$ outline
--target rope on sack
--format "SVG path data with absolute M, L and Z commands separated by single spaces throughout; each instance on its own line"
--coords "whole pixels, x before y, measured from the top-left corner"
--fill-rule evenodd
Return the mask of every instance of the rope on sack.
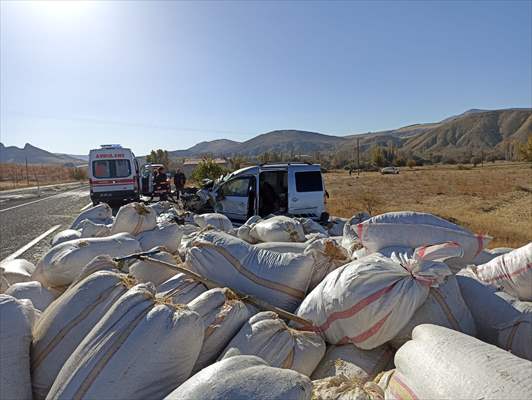
M 179 272 L 184 274 L 205 285 L 209 288 L 224 288 L 225 286 L 214 281 L 203 277 L 196 273 L 182 266 L 173 264 L 151 257 L 156 254 L 157 254 L 158 250 L 152 251 L 137 253 L 122 257 L 113 258 L 114 262 L 123 263 L 130 260 L 137 259 L 148 261 L 166 266 Z M 313 324 L 309 321 L 294 314 L 272 305 L 271 305 L 265 301 L 258 299 L 248 294 L 239 291 L 229 287 L 242 301 L 252 304 L 265 311 L 273 311 L 283 318 L 293 321 L 303 326 L 307 330 L 314 330 Z M 175 289 L 168 292 L 166 296 L 170 297 Z

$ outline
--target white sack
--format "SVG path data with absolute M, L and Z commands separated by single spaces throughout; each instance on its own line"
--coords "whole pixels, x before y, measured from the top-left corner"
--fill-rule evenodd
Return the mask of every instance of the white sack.
M 497 327 L 499 333 L 498 338 L 498 346 L 506 350 L 519 357 L 532 361 L 532 313 L 523 313 L 523 314 L 512 320 Z
M 78 229 L 79 224 L 84 220 L 87 219 L 97 223 L 103 223 L 107 224 L 110 219 L 112 219 L 112 210 L 110 206 L 104 202 L 100 204 L 90 208 L 80 213 L 71 225 L 71 229 Z
M 444 282 L 437 287 L 431 287 L 427 298 L 423 304 L 419 307 L 408 322 L 395 337 L 392 342 L 394 347 L 398 348 L 411 338 L 411 333 L 416 326 L 423 324 L 432 324 L 456 330 L 472 336 L 476 336 L 476 328 L 474 320 L 463 298 L 455 276 L 447 276 Z
M 180 242 L 178 250 L 179 254 L 182 259 L 185 259 L 186 253 L 188 249 L 192 247 L 192 242 L 197 236 L 203 232 L 200 228 L 195 225 L 189 224 L 184 225 L 179 227 L 183 233 Z
M 96 223 L 90 220 L 86 219 L 81 222 L 78 227 L 81 233 L 81 238 L 100 237 L 105 237 L 111 235 L 111 230 L 106 224 L 100 223 Z
M 54 292 L 42 286 L 40 282 L 34 281 L 22 282 L 11 285 L 4 293 L 18 299 L 26 299 L 30 300 L 36 309 L 42 312 L 58 297 L 59 293 Z
M 520 316 L 522 313 L 509 303 L 497 295 L 495 289 L 480 282 L 468 276 L 463 276 L 461 271 L 456 277 L 458 283 L 464 300 L 474 319 L 477 331 L 477 335 L 479 339 L 492 344 L 498 344 L 499 331 L 497 327 L 502 326 L 506 323 Z
M 315 287 L 332 271 L 346 264 L 350 261 L 349 254 L 345 248 L 332 239 L 318 239 L 307 246 L 303 253 L 306 255 L 312 257 L 314 261 L 312 277 L 309 286 L 309 290 L 311 290 Z
M 194 222 L 201 228 L 205 228 L 208 226 L 212 226 L 217 229 L 226 232 L 230 232 L 233 228 L 232 224 L 228 217 L 222 214 L 218 213 L 207 213 L 203 214 L 199 214 L 194 216 Z
M 71 284 L 71 286 L 75 285 L 78 282 L 98 271 L 108 271 L 118 273 L 123 272 L 127 272 L 122 270 L 118 262 L 116 262 L 108 255 L 101 255 L 94 258 L 87 264 L 81 269 L 81 271 Z
M 505 292 L 501 291 L 495 293 L 497 296 L 503 299 L 510 304 L 519 311 L 523 313 L 532 313 L 532 302 L 522 301 L 512 296 Z
M 154 286 L 141 284 L 132 288 L 119 299 L 96 325 L 67 360 L 54 383 L 47 398 L 48 400 L 61 399 L 160 399 L 167 395 L 188 378 L 201 348 L 203 337 L 203 326 L 200 315 L 183 306 L 175 306 L 164 303 L 154 298 Z
M 146 259 L 137 260 L 129 266 L 129 274 L 135 278 L 140 283 L 152 282 L 156 286 L 161 284 L 173 276 L 177 274 L 177 270 L 165 265 L 154 262 Z M 165 262 L 177 266 L 175 258 L 169 253 L 165 251 L 161 251 L 149 257 L 151 258 Z M 159 248 L 151 249 L 152 250 L 156 250 Z
M 183 232 L 177 224 L 173 223 L 171 224 L 167 224 L 163 226 L 158 226 L 154 229 L 149 231 L 145 231 L 139 234 L 137 238 L 143 251 L 148 251 L 148 250 L 158 246 L 163 246 L 171 253 L 177 253 L 181 239 L 183 235 Z
M 193 373 L 198 371 L 206 367 L 214 362 L 243 325 L 257 310 L 253 307 L 248 305 L 240 300 L 230 289 L 224 288 L 216 288 L 207 291 L 200 295 L 189 303 L 188 305 L 191 310 L 196 312 L 202 317 L 205 328 L 204 340 L 200 354 L 193 369 Z
M 413 330 L 413 339 L 400 348 L 395 356 L 396 373 L 391 377 L 389 390 L 398 398 L 439 399 L 498 399 L 528 399 L 532 397 L 532 363 L 472 337 L 446 328 L 433 325 L 420 325 Z M 411 396 L 403 396 L 407 392 Z
M 313 332 L 298 331 L 289 327 L 274 312 L 266 311 L 257 314 L 249 319 L 224 350 L 224 355 L 235 350 L 244 355 L 257 355 L 274 367 L 292 369 L 305 375 L 310 376 L 324 355 L 326 347 L 320 336 Z
M 228 358 L 218 362 L 200 371 L 165 398 L 165 400 L 252 400 L 311 400 L 312 384 L 307 377 L 295 371 L 271 367 L 263 360 L 258 357 L 242 355 Z
M 274 251 L 281 253 L 293 253 L 302 254 L 308 246 L 304 241 L 303 243 L 297 242 L 264 242 L 262 243 L 255 244 L 255 248 Z
M 253 239 L 259 242 L 303 242 L 306 240 L 302 224 L 298 221 L 296 219 L 285 216 L 277 216 L 264 220 L 262 220 L 253 225 L 249 233 Z
M 161 215 L 161 214 L 166 212 L 173 211 L 173 204 L 168 201 L 159 201 L 155 203 L 154 203 L 149 206 L 151 208 L 156 212 L 157 216 Z
M 71 229 L 67 229 L 62 231 L 61 231 L 54 235 L 51 241 L 51 246 L 53 247 L 57 245 L 68 241 L 77 239 L 81 238 L 81 232 L 77 230 Z
M 328 232 L 330 236 L 342 236 L 343 234 L 344 227 L 348 219 L 347 218 L 335 217 L 331 216 L 329 220 L 326 226 L 327 226 Z
M 391 246 L 402 246 L 414 248 L 446 242 L 455 242 L 464 249 L 463 262 L 471 262 L 491 240 L 490 236 L 476 235 L 462 227 L 431 214 L 412 212 L 391 212 L 371 218 L 361 223 L 346 225 L 344 229 L 344 240 L 352 242 L 357 241 L 371 253 L 376 252 L 383 248 Z
M 296 220 L 300 222 L 302 224 L 304 232 L 305 235 L 315 233 L 323 234 L 324 235 L 329 236 L 329 233 L 327 229 L 319 223 L 310 218 L 296 218 Z
M 238 238 L 239 238 L 249 243 L 253 244 L 257 243 L 257 240 L 251 236 L 251 230 L 254 225 L 258 222 L 262 220 L 259 216 L 255 215 L 255 216 L 250 217 L 244 224 L 239 227 L 238 228 L 236 232 Z
M 492 249 L 485 249 L 480 252 L 475 258 L 472 262 L 472 264 L 476 265 L 480 265 L 484 264 L 501 255 L 504 254 L 508 253 L 514 250 L 513 248 L 496 248 Z
M 0 269 L 2 270 L 2 274 L 4 278 L 8 283 L 10 285 L 21 282 L 28 282 L 32 280 L 31 277 L 36 268 L 34 264 L 24 259 L 11 259 L 11 260 L 0 262 Z
M 31 279 L 40 281 L 43 285 L 53 287 L 58 287 L 69 285 L 79 274 L 84 266 L 97 256 L 106 254 L 112 257 L 121 257 L 142 251 L 138 242 L 132 235 L 122 233 L 102 238 L 91 238 L 75 240 L 63 243 L 52 248 L 41 258 Z
M 284 254 L 271 251 L 258 249 L 239 239 L 222 232 L 209 231 L 197 236 L 193 243 L 193 247 L 188 250 L 186 257 L 186 264 L 193 271 L 206 278 L 213 280 L 219 284 L 259 298 L 285 310 L 292 311 L 298 306 L 305 296 L 312 272 L 312 257 L 296 254 Z
M 522 247 L 497 257 L 485 264 L 472 268 L 479 280 L 499 288 L 508 293 L 524 301 L 532 301 L 532 242 Z
M 133 235 L 137 235 L 142 232 L 152 230 L 156 227 L 157 224 L 155 211 L 151 208 L 140 203 L 129 203 L 120 208 L 113 222 L 111 229 L 111 233 L 114 234 L 124 232 L 129 233 Z
M 9 287 L 9 283 L 6 278 L 5 278 L 3 269 L 0 268 L 0 294 L 4 293 Z
M 32 395 L 30 369 L 30 349 L 32 338 L 32 329 L 33 321 L 35 317 L 34 310 L 29 301 L 18 300 L 11 296 L 0 293 L 0 398 L 8 400 L 32 400 Z
M 352 343 L 361 349 L 372 349 L 389 341 L 397 335 L 427 298 L 431 287 L 437 287 L 452 273 L 443 262 L 433 261 L 448 256 L 459 256 L 462 250 L 455 244 L 448 243 L 440 245 L 418 248 L 410 259 L 396 254 L 391 259 L 375 254 L 350 263 L 331 272 L 305 299 L 297 310 L 297 315 L 313 322 L 316 328 L 330 344 L 339 344 Z
M 370 218 L 369 214 L 363 212 L 359 212 L 353 216 L 343 224 L 342 240 L 341 245 L 347 250 L 350 255 L 352 255 L 354 251 L 360 249 L 362 246 L 357 235 L 357 226 Z
M 99 271 L 82 280 L 68 289 L 51 305 L 44 312 L 35 328 L 32 350 L 32 374 L 34 397 L 38 400 L 45 398 L 60 370 L 70 356 L 91 330 L 112 306 L 135 282 L 123 274 L 106 271 Z
M 342 375 L 348 378 L 354 378 L 365 381 L 375 378 L 382 371 L 393 367 L 394 350 L 388 345 L 380 346 L 372 350 L 362 350 L 351 344 L 339 345 L 327 345 L 327 350 L 324 356 L 311 376 L 313 380 Z
M 175 304 L 187 304 L 206 291 L 208 290 L 203 284 L 182 273 L 178 273 L 158 286 L 157 291 L 158 296 L 164 297 L 169 296 L 170 300 Z

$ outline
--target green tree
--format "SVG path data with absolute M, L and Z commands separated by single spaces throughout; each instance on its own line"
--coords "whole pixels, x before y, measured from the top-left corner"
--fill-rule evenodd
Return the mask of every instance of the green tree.
M 470 163 L 475 167 L 479 164 L 481 163 L 481 158 L 477 156 L 473 156 L 475 157 L 472 157 Z
M 156 150 L 152 150 L 149 155 L 146 156 L 146 162 L 149 163 L 163 164 L 164 165 L 168 168 L 170 167 L 170 161 L 168 153 L 166 150 L 158 149 Z
M 201 160 L 197 166 L 192 173 L 192 179 L 198 183 L 205 179 L 217 179 L 222 175 L 228 172 L 225 168 L 214 162 L 214 159 L 206 158 Z

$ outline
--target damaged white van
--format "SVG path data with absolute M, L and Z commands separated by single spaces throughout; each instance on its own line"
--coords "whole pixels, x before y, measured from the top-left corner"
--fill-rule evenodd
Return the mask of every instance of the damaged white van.
M 214 210 L 224 214 L 233 220 L 243 221 L 254 215 L 264 217 L 271 214 L 307 217 L 322 220 L 328 220 L 328 215 L 325 211 L 325 205 L 327 194 L 325 189 L 320 165 L 304 163 L 281 163 L 277 164 L 265 164 L 244 168 L 231 173 L 223 177 L 214 184 L 212 194 L 215 200 Z

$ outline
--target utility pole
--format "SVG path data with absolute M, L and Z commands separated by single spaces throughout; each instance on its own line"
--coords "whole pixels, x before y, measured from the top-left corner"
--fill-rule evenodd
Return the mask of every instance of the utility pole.
M 29 182 L 28 167 L 28 161 L 26 156 L 25 159 L 25 164 L 26 174 L 27 186 L 29 186 Z
M 361 175 L 360 174 L 360 138 L 357 138 L 357 176 Z

